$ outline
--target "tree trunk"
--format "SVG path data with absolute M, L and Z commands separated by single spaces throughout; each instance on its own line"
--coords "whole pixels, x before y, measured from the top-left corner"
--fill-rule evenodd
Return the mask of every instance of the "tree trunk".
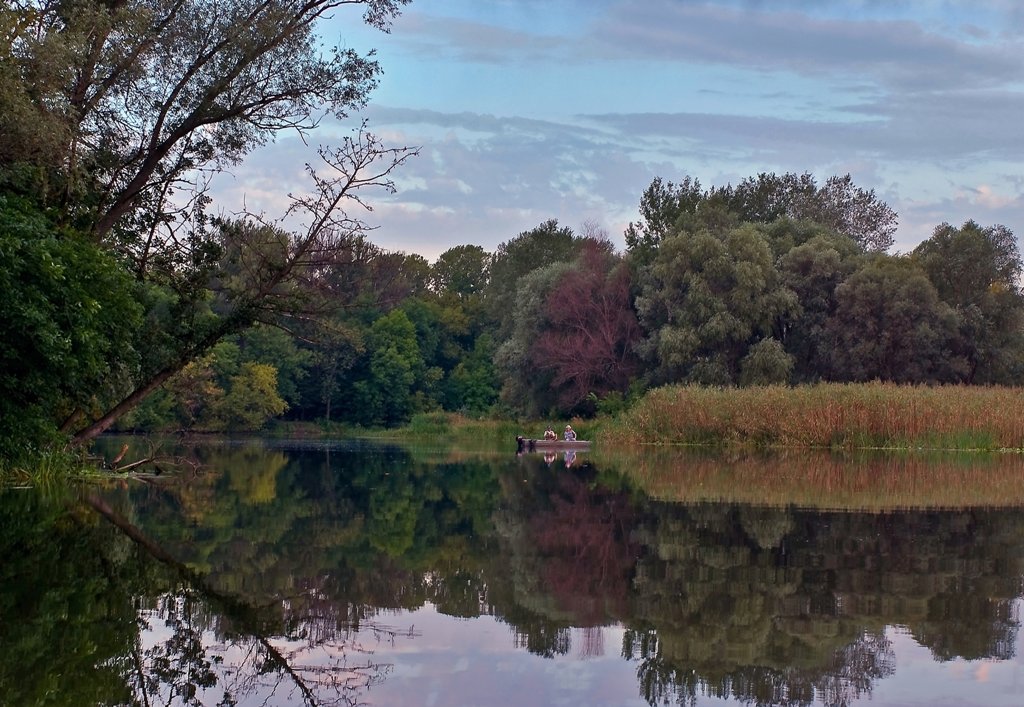
M 144 385 L 137 388 L 129 395 L 99 418 L 73 435 L 71 442 L 72 446 L 80 446 L 90 442 L 109 428 L 117 419 L 135 406 L 172 376 L 183 368 L 185 364 L 182 364 L 167 368 L 160 372 Z

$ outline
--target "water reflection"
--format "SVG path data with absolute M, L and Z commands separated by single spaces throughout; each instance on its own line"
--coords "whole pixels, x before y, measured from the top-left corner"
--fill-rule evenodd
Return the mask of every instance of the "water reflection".
M 615 657 L 635 674 L 631 692 L 639 704 L 694 703 L 712 696 L 761 705 L 846 705 L 868 696 L 901 671 L 894 630 L 928 649 L 936 665 L 951 660 L 1015 660 L 1024 559 L 1024 512 L 1012 502 L 1024 476 L 1015 456 L 972 466 L 966 459 L 922 462 L 908 476 L 921 480 L 932 463 L 933 478 L 952 487 L 913 498 L 894 468 L 907 471 L 908 459 L 770 460 L 690 458 L 668 474 L 640 463 L 580 454 L 571 466 L 539 456 L 437 455 L 388 446 L 246 444 L 196 446 L 187 452 L 204 464 L 193 478 L 162 476 L 53 498 L 21 489 L 0 494 L 3 564 L 0 585 L 0 704 L 372 704 L 423 636 L 415 626 L 395 617 L 427 607 L 441 615 L 507 625 L 510 645 L 543 659 Z M 781 503 L 782 493 L 800 473 L 806 480 L 800 505 Z M 1005 508 L 951 503 L 955 497 L 1010 499 Z M 920 685 L 921 705 L 944 695 L 938 682 Z M 828 483 L 839 491 L 823 507 L 807 508 Z M 508 697 L 493 691 L 475 703 L 507 704 Z M 979 684 L 976 705 L 997 701 Z M 763 504 L 736 501 L 755 492 L 760 484 Z M 466 657 L 455 641 L 448 647 L 453 663 Z M 616 471 L 628 463 L 635 473 L 627 478 Z M 407 694 L 391 703 L 413 703 L 418 696 Z

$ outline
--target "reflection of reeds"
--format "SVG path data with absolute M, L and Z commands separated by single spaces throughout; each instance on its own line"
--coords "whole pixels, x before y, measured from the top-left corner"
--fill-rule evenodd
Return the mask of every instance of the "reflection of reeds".
M 652 498 L 689 503 L 719 501 L 777 506 L 794 506 L 827 509 L 881 511 L 911 508 L 1024 507 L 1024 456 L 1016 454 L 869 454 L 839 456 L 823 452 L 788 452 L 772 455 L 725 455 L 697 454 L 681 449 L 647 448 L 643 450 L 601 451 L 601 462 L 622 471 Z
M 843 448 L 921 447 L 955 449 L 1019 449 L 1024 447 L 1024 388 L 954 386 L 907 386 L 879 383 L 862 384 L 825 384 L 795 387 L 708 388 L 693 386 L 669 386 L 652 391 L 604 430 L 599 440 L 603 443 L 622 443 L 749 444 L 760 446 Z

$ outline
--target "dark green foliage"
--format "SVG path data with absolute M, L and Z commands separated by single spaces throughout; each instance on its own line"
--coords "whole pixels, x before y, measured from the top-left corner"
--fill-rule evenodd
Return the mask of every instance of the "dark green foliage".
M 113 257 L 78 234 L 55 226 L 27 200 L 0 195 L 0 289 L 4 294 L 0 303 L 0 456 L 13 457 L 36 450 L 51 440 L 64 419 L 78 408 L 90 409 L 109 401 L 134 372 L 139 362 L 133 343 L 141 318 L 136 286 Z
M 487 413 L 497 401 L 500 388 L 500 380 L 496 372 L 493 360 L 495 349 L 491 335 L 483 334 L 475 340 L 473 348 L 452 370 L 445 384 L 443 402 L 445 409 L 473 414 Z
M 25 370 L 5 366 L 6 387 L 38 390 L 37 400 L 12 400 L 31 422 L 48 416 L 80 445 L 90 441 L 224 339 L 259 323 L 307 323 L 342 303 L 323 296 L 331 269 L 343 270 L 367 254 L 360 246 L 367 226 L 344 206 L 365 207 L 360 190 L 394 187 L 388 176 L 412 151 L 388 148 L 361 129 L 321 152 L 322 174 L 310 168 L 311 193 L 297 196 L 290 212 L 309 228 L 290 234 L 260 218 L 210 219 L 201 177 L 236 162 L 283 130 L 314 128 L 326 110 L 339 119 L 363 107 L 380 71 L 372 53 L 319 47 L 318 25 L 339 3 L 317 0 L 299 5 L 231 0 L 211 11 L 205 2 L 148 0 L 112 4 L 90 0 L 70 4 L 27 1 L 5 14 L 10 46 L 0 59 L 0 195 L 30 194 L 46 217 L 47 237 L 17 235 L 4 223 L 4 238 L 33 242 L 28 246 L 3 244 L 12 262 L 3 285 L 28 296 L 9 310 L 34 321 L 4 321 L 4 327 L 27 328 L 36 342 L 4 353 L 4 358 L 38 361 L 56 370 L 48 386 L 64 387 L 62 395 L 51 395 Z M 357 0 L 366 22 L 385 31 L 406 0 Z M 255 352 L 233 362 L 222 350 L 216 377 L 237 379 L 244 363 L 275 352 Z M 300 369 L 293 359 L 280 362 L 282 390 L 297 400 Z M 429 265 L 419 257 L 419 275 L 410 281 L 417 293 L 425 291 Z M 25 273 L 53 271 L 34 284 Z M 150 419 L 163 419 L 166 405 L 156 405 Z M 32 303 L 44 299 L 53 303 L 50 312 Z
M 554 262 L 528 272 L 519 280 L 513 309 L 505 315 L 504 327 L 509 329 L 509 334 L 499 345 L 495 353 L 495 366 L 502 380 L 502 400 L 513 409 L 521 411 L 531 417 L 538 417 L 558 407 L 557 394 L 552 385 L 555 371 L 538 369 L 531 355 L 533 344 L 550 324 L 548 309 L 548 296 L 573 266 L 568 262 Z
M 687 176 L 678 185 L 656 178 L 642 195 L 640 205 L 641 221 L 629 225 L 625 235 L 627 247 L 640 264 L 647 264 L 666 236 L 681 230 L 725 230 L 744 222 L 769 224 L 783 218 L 809 222 L 849 237 L 868 250 L 885 251 L 892 245 L 897 219 L 892 209 L 876 198 L 873 190 L 864 190 L 853 185 L 850 175 L 829 177 L 820 187 L 812 175 L 789 173 L 780 176 L 773 173 L 762 173 L 732 186 L 702 188 L 699 182 Z
M 258 326 L 247 330 L 237 337 L 240 360 L 270 365 L 277 370 L 277 393 L 291 406 L 299 401 L 299 387 L 307 376 L 312 355 L 308 350 L 299 348 L 294 337 L 279 328 L 264 326 Z M 223 354 L 216 348 L 218 361 L 223 359 Z
M 645 270 L 636 303 L 641 322 L 650 334 L 642 349 L 653 366 L 651 377 L 657 383 L 688 381 L 716 385 L 738 382 L 741 362 L 753 344 L 777 334 L 781 323 L 795 315 L 798 305 L 795 294 L 784 286 L 774 265 L 768 241 L 756 226 L 747 225 L 722 232 L 703 231 L 674 234 L 662 242 L 650 266 Z
M 487 311 L 497 326 L 499 342 L 504 342 L 510 334 L 513 327 L 509 314 L 515 310 L 520 280 L 532 271 L 558 263 L 569 262 L 577 255 L 581 240 L 569 227 L 559 227 L 557 220 L 552 219 L 499 245 L 491 263 L 489 283 L 485 293 Z
M 767 338 L 759 341 L 750 347 L 749 352 L 740 360 L 738 383 L 745 386 L 752 385 L 768 385 L 789 382 L 793 368 L 793 357 L 787 353 L 780 342 L 773 338 Z
M 843 236 L 819 235 L 788 250 L 778 261 L 778 268 L 783 284 L 796 295 L 800 305 L 799 313 L 790 320 L 783 332 L 785 348 L 794 359 L 793 382 L 812 382 L 829 376 L 830 359 L 833 343 L 827 327 L 836 310 L 836 288 L 860 266 L 862 251 L 853 241 Z
M 465 299 L 482 293 L 489 280 L 492 256 L 481 247 L 474 245 L 461 245 L 450 249 L 441 254 L 431 267 L 431 287 L 438 295 Z
M 959 333 L 953 350 L 968 361 L 963 377 L 964 382 L 1015 384 L 1024 383 L 1024 300 L 1020 287 L 1022 263 L 1015 236 L 1004 226 L 982 227 L 969 220 L 959 229 L 944 223 L 936 228 L 932 237 L 920 244 L 912 253 L 913 260 L 921 265 L 943 301 L 957 313 Z
M 408 421 L 413 413 L 419 410 L 414 394 L 417 383 L 422 385 L 425 372 L 416 337 L 415 328 L 405 313 L 399 309 L 375 321 L 367 336 L 368 375 L 354 384 L 354 409 L 358 411 L 363 424 L 376 425 L 396 425 Z
M 966 363 L 963 358 L 953 355 L 952 347 L 957 333 L 957 319 L 954 311 L 939 299 L 937 292 L 922 270 L 908 260 L 889 256 L 876 256 L 864 267 L 853 274 L 836 288 L 836 312 L 829 322 L 829 333 L 834 343 L 830 375 L 832 380 L 843 381 L 883 380 L 901 383 L 924 382 L 954 382 L 965 373 Z

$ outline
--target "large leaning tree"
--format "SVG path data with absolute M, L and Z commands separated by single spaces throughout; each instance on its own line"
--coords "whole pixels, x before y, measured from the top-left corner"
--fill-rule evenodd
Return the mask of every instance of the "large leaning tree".
M 134 295 L 144 308 L 144 324 L 133 339 L 119 342 L 135 364 L 118 368 L 102 388 L 72 396 L 54 408 L 64 432 L 87 442 L 220 339 L 260 321 L 286 327 L 303 322 L 323 307 L 327 299 L 311 294 L 337 268 L 350 264 L 364 249 L 366 190 L 374 188 L 393 190 L 392 171 L 415 150 L 386 147 L 361 125 L 337 147 L 321 147 L 316 162 L 307 166 L 309 189 L 291 200 L 291 207 L 275 221 L 247 215 L 230 221 L 208 217 L 207 180 L 287 130 L 306 136 L 326 117 L 345 121 L 364 106 L 381 73 L 373 54 L 323 46 L 316 28 L 326 19 L 360 12 L 361 20 L 386 32 L 405 0 L 14 0 L 0 12 L 0 198 L 30 199 L 58 238 L 73 238 L 107 255 L 134 280 Z

